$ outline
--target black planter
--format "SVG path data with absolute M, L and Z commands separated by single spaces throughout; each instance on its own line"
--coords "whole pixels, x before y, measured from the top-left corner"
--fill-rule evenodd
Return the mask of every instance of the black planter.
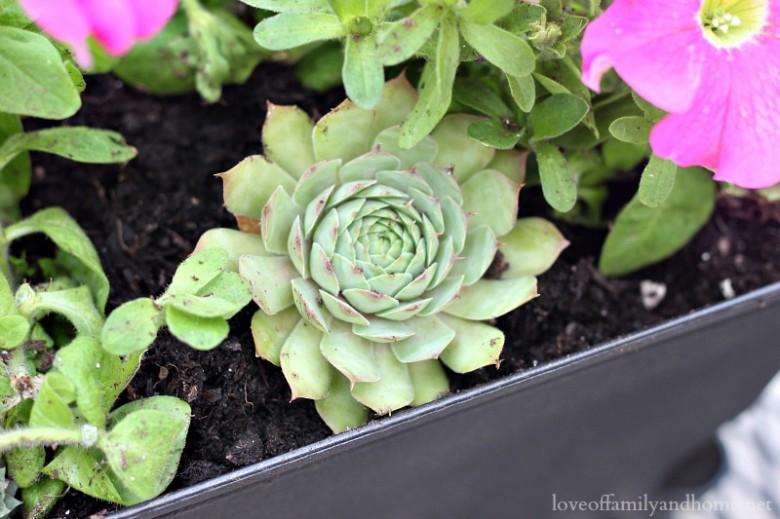
M 557 501 L 597 500 L 610 493 L 613 500 L 664 499 L 671 495 L 663 483 L 674 466 L 714 434 L 716 427 L 749 405 L 780 367 L 780 283 L 642 332 L 416 409 L 405 411 L 381 421 L 111 515 L 112 519 L 171 517 L 204 518 L 232 517 L 421 518 L 495 517 L 500 518 L 591 517 L 594 512 L 553 512 L 553 494 Z M 598 517 L 632 517 L 626 511 Z

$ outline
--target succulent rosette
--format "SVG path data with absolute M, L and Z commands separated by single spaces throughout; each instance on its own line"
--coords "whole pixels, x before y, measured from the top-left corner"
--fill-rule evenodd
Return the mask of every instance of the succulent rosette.
M 228 251 L 240 275 L 248 281 L 259 310 L 251 320 L 256 354 L 281 367 L 295 398 L 315 399 L 318 412 L 335 432 L 365 423 L 369 409 L 379 414 L 432 401 L 448 391 L 448 381 L 441 363 L 459 374 L 498 362 L 505 335 L 497 328 L 484 322 L 505 314 L 537 296 L 536 275 L 547 270 L 567 243 L 553 225 L 539 218 L 517 219 L 518 196 L 525 172 L 525 153 L 495 150 L 469 138 L 467 128 L 476 118 L 468 115 L 448 115 L 427 139 L 411 149 L 398 148 L 399 127 L 417 101 L 417 94 L 403 76 L 386 84 L 381 102 L 371 111 L 346 101 L 314 125 L 305 113 L 294 107 L 270 105 L 263 131 L 265 155 L 249 157 L 222 176 L 226 206 L 237 218 L 240 230 L 213 229 L 202 236 L 198 249 L 219 247 Z

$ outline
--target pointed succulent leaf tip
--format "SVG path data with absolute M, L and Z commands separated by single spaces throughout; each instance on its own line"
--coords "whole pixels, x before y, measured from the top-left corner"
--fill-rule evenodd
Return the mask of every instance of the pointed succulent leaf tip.
M 230 170 L 218 175 L 223 181 L 223 194 L 226 208 L 234 215 L 260 220 L 263 208 L 277 187 L 282 186 L 287 192 L 292 192 L 295 187 L 295 180 L 284 170 L 263 156 L 253 156 L 246 159 Z
M 469 115 L 455 114 L 446 116 L 430 135 L 439 144 L 439 152 L 434 163 L 437 166 L 444 168 L 452 168 L 455 177 L 461 185 L 475 173 L 485 168 L 490 161 L 495 157 L 496 150 L 473 139 L 468 134 L 468 127 L 483 118 Z
M 505 339 L 503 332 L 497 328 L 484 323 L 472 321 L 442 314 L 439 318 L 450 328 L 455 332 L 454 339 L 441 355 L 442 362 L 455 373 L 467 373 L 482 367 L 492 365 L 498 365 L 498 361 Z
M 261 156 L 224 174 L 230 209 L 236 211 L 242 232 L 214 230 L 202 238 L 199 248 L 225 247 L 227 265 L 235 265 L 249 285 L 241 300 L 238 288 L 226 282 L 212 290 L 211 296 L 224 299 L 231 310 L 250 293 L 261 309 L 251 320 L 256 354 L 280 365 L 295 397 L 313 398 L 323 419 L 337 432 L 357 425 L 367 418 L 367 407 L 382 415 L 412 403 L 419 406 L 449 391 L 438 357 L 463 372 L 496 362 L 504 339 L 500 331 L 475 321 L 503 315 L 536 295 L 535 275 L 548 268 L 564 243 L 555 230 L 534 221 L 516 223 L 518 189 L 525 175 L 525 153 L 495 150 L 471 139 L 466 131 L 476 118 L 457 114 L 444 119 L 432 136 L 422 138 L 417 146 L 405 151 L 398 146 L 399 126 L 416 102 L 416 93 L 402 76 L 388 83 L 374 110 L 364 110 L 347 101 L 312 127 L 304 113 L 289 107 L 270 107 L 264 140 L 271 162 Z M 505 248 L 513 266 L 504 261 L 505 279 L 482 279 L 495 262 L 501 236 L 507 236 Z M 256 197 L 260 203 L 245 201 L 242 190 Z M 311 135 L 311 148 L 304 144 Z
M 307 398 L 316 400 L 324 398 L 327 394 L 334 374 L 331 366 L 323 356 L 319 347 L 323 334 L 306 320 L 301 319 L 287 338 L 279 354 L 282 371 L 292 390 L 291 401 L 300 398 Z
M 262 133 L 264 150 L 265 155 L 291 175 L 294 179 L 298 180 L 310 166 L 315 163 L 312 135 L 314 125 L 308 115 L 297 107 L 275 105 L 269 102 L 267 108 L 267 114 Z
M 316 409 L 323 420 L 334 433 L 339 433 L 363 425 L 368 419 L 368 409 L 353 398 L 351 392 L 351 385 L 345 377 L 337 373 L 333 377 L 330 389 L 326 397 L 315 401 Z
M 260 310 L 254 314 L 251 323 L 251 329 L 256 355 L 280 367 L 280 353 L 285 342 L 301 318 L 296 308 L 291 307 L 272 316 Z
M 504 278 L 528 276 L 536 276 L 548 270 L 569 243 L 555 226 L 546 220 L 539 218 L 524 218 L 519 220 L 511 232 L 501 238 L 502 244 L 500 248 L 502 259 L 506 269 L 502 274 Z

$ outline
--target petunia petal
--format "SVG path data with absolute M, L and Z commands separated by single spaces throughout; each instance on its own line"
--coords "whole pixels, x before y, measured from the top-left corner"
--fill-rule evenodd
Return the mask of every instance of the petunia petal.
M 136 13 L 127 0 L 82 0 L 82 4 L 90 21 L 95 38 L 103 45 L 108 53 L 112 55 L 120 55 L 129 51 L 136 39 Z
M 697 17 L 701 2 L 689 0 L 617 0 L 598 18 L 588 25 L 581 47 L 583 58 L 583 81 L 592 89 L 598 91 L 600 78 L 612 65 L 621 77 L 645 99 L 667 111 L 678 112 L 687 110 L 691 105 L 701 80 L 701 68 L 710 44 L 704 39 Z
M 135 24 L 136 38 L 141 39 L 151 38 L 161 30 L 176 11 L 178 0 L 134 0 L 127 2 L 135 13 Z
M 77 0 L 60 0 L 56 2 L 49 0 L 19 0 L 20 4 L 32 20 L 55 39 L 68 43 L 73 47 L 78 61 L 81 65 L 87 67 L 93 62 L 86 43 L 92 31 L 90 20 L 81 2 Z

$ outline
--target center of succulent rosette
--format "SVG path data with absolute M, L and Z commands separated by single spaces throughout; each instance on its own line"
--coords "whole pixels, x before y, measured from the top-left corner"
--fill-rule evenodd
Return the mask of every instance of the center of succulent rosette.
M 719 48 L 730 48 L 737 47 L 759 35 L 767 23 L 769 12 L 769 0 L 704 0 L 699 15 L 699 20 L 705 37 L 710 43 Z

